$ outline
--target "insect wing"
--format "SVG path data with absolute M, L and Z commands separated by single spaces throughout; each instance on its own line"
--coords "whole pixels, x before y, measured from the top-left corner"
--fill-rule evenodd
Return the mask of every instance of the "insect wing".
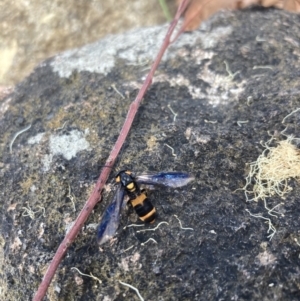
M 174 188 L 179 187 L 186 185 L 193 180 L 194 180 L 194 177 L 186 173 L 182 172 L 159 172 L 161 173 L 151 174 L 149 173 L 136 176 L 135 179 L 139 184 L 152 185 L 160 185 Z
M 98 244 L 102 244 L 111 239 L 115 234 L 119 225 L 120 216 L 120 212 L 122 207 L 122 205 L 124 198 L 124 191 L 125 190 L 120 187 L 119 187 L 116 193 L 112 202 L 106 209 L 102 217 L 101 223 L 99 224 L 97 232 L 97 238 Z

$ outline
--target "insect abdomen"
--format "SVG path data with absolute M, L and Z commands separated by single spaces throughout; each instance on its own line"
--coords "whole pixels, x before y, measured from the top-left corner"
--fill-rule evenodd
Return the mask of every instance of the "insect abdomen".
M 147 197 L 145 193 L 141 193 L 140 195 L 130 201 L 137 214 L 141 220 L 145 222 L 152 223 L 155 221 L 156 214 L 156 210 L 155 208 Z

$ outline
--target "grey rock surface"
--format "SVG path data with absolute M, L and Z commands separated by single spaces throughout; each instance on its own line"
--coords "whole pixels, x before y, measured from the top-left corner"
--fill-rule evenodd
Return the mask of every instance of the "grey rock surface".
M 145 300 L 299 300 L 299 246 L 295 241 L 299 236 L 299 184 L 292 179 L 293 190 L 286 198 L 277 217 L 269 216 L 262 202 L 247 203 L 242 189 L 248 170 L 247 162 L 255 161 L 264 149 L 259 141 L 269 141 L 269 133 L 275 134 L 278 139 L 285 139 L 280 133 L 285 127 L 280 121 L 299 106 L 300 16 L 277 10 L 249 9 L 249 10 L 218 14 L 198 30 L 184 35 L 172 45 L 157 72 L 153 84 L 146 94 L 116 167 L 117 171 L 128 167 L 136 172 L 170 170 L 187 171 L 197 178 L 193 183 L 180 189 L 158 189 L 151 191 L 150 196 L 159 213 L 156 224 L 165 221 L 156 231 L 139 232 L 141 228 L 125 226 L 140 223 L 132 209 L 125 209 L 115 241 L 98 247 L 95 226 L 114 193 L 114 186 L 107 185 L 102 202 L 97 206 L 79 235 L 68 251 L 48 291 L 46 300 L 138 300 L 135 292 L 121 285 L 120 281 L 136 286 Z M 0 126 L 1 136 L 0 181 L 1 199 L 0 300 L 31 300 L 59 244 L 88 197 L 116 139 L 130 105 L 149 70 L 148 66 L 158 51 L 166 26 L 143 29 L 120 36 L 110 36 L 96 43 L 59 55 L 44 62 L 5 99 L 0 104 Z M 252 218 L 246 210 L 270 218 L 277 231 L 271 242 L 267 237 L 268 226 L 263 220 Z M 288 119 L 289 131 L 296 135 L 299 131 L 299 113 Z M 100 279 L 101 283 L 78 273 L 73 267 L 86 274 L 92 274 Z M 283 201 L 275 196 L 267 204 L 272 207 Z M 156 225 L 146 225 L 142 229 L 151 229 Z M 178 218 L 184 226 L 192 229 L 181 229 Z

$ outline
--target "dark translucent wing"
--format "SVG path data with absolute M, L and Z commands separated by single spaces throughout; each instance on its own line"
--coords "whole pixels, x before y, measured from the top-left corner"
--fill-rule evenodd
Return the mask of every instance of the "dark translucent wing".
M 140 184 L 151 185 L 161 185 L 174 188 L 179 187 L 186 185 L 191 181 L 194 180 L 194 177 L 186 173 L 182 172 L 159 172 L 161 173 L 151 174 L 149 173 L 136 176 L 135 178 L 136 182 Z
M 106 209 L 102 217 L 101 222 L 98 227 L 97 234 L 97 238 L 98 244 L 102 244 L 111 239 L 115 234 L 119 225 L 120 213 L 122 205 L 124 198 L 124 189 L 120 187 L 119 186 L 112 202 L 110 204 Z

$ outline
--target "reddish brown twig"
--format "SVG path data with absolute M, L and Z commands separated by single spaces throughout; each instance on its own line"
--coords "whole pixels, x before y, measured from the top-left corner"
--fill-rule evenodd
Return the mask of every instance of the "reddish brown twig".
M 136 98 L 129 107 L 129 110 L 123 126 L 119 136 L 104 167 L 93 191 L 77 218 L 72 228 L 66 235 L 64 239 L 58 248 L 56 253 L 52 260 L 32 301 L 39 301 L 43 299 L 54 275 L 57 269 L 57 268 L 70 245 L 74 240 L 96 204 L 99 202 L 101 196 L 101 192 L 106 182 L 117 157 L 130 130 L 133 121 L 141 101 L 148 88 L 151 84 L 153 76 L 159 64 L 164 53 L 170 44 L 170 38 L 177 24 L 189 1 L 190 0 L 183 0 L 177 11 L 176 15 L 169 28 L 160 50 L 143 85 Z
M 213 0 L 208 0 L 206 1 L 202 1 L 204 2 L 199 5 L 198 5 L 193 9 L 191 11 L 191 7 L 193 4 L 193 0 L 192 2 L 187 4 L 188 7 L 187 8 L 185 11 L 184 20 L 181 26 L 180 30 L 179 30 L 174 38 L 174 41 L 185 31 L 193 30 L 198 26 L 200 22 L 199 23 L 195 22 L 195 18 L 196 20 L 199 16 L 199 15 L 203 8 L 204 7 L 210 2 Z M 189 27 L 192 22 L 193 24 L 197 23 L 197 26 L 195 26 L 193 25 L 190 29 Z M 172 44 L 173 42 L 173 41 L 171 42 Z

